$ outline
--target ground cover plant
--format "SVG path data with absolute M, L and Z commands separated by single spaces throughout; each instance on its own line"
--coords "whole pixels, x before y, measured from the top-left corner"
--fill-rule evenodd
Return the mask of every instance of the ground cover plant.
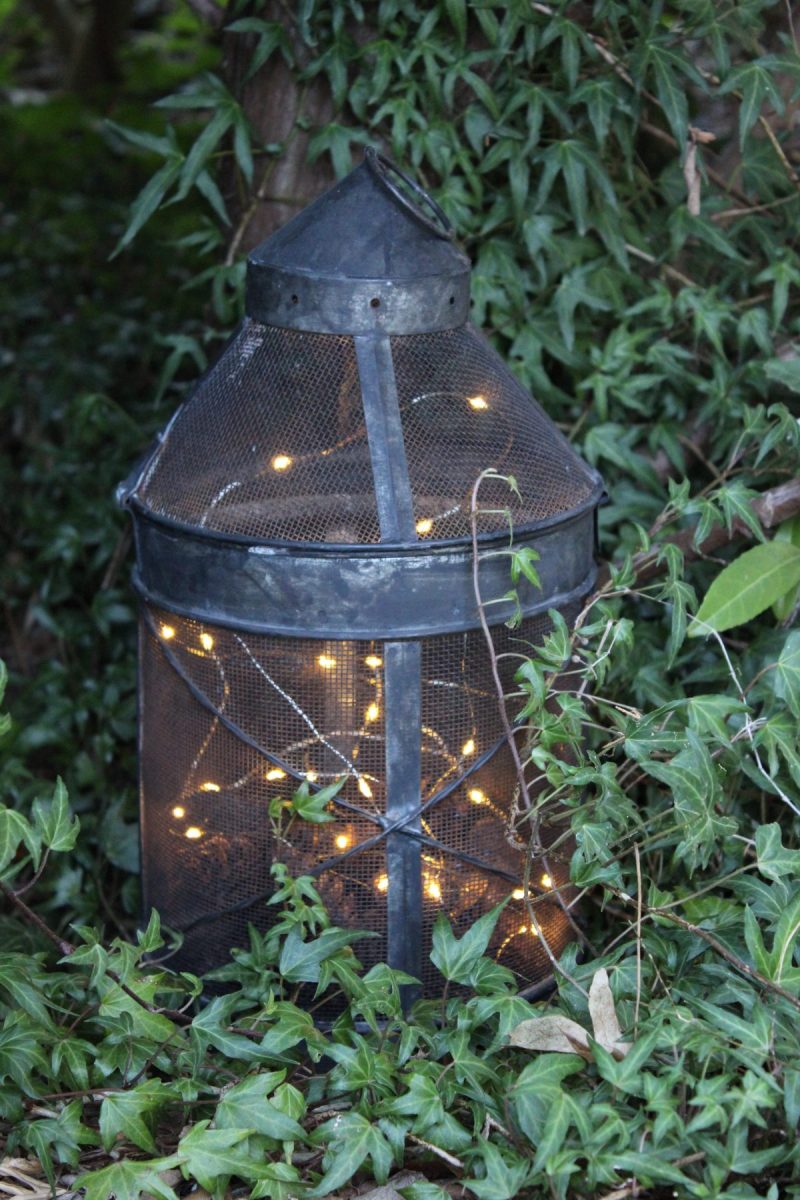
M 192 1182 L 215 1196 L 344 1196 L 393 1176 L 408 1199 L 612 1196 L 776 1197 L 798 1192 L 800 929 L 800 636 L 795 627 L 800 570 L 797 395 L 800 391 L 798 57 L 791 7 L 781 3 L 619 4 L 305 3 L 197 3 L 130 6 L 102 77 L 80 98 L 36 5 L 0 4 L 9 48 L 0 61 L 9 119 L 0 126 L 4 162 L 14 162 L 0 221 L 8 283 L 4 294 L 3 647 L 10 678 L 0 771 L 0 1090 L 1 1186 L 15 1194 L 84 1189 L 89 1199 L 180 1195 Z M 238 951 L 219 975 L 231 990 L 201 1006 L 197 980 L 170 974 L 157 916 L 137 932 L 133 608 L 126 580 L 124 523 L 112 504 L 112 489 L 238 318 L 244 250 L 350 161 L 363 143 L 383 147 L 437 195 L 474 260 L 474 316 L 583 454 L 603 472 L 611 499 L 600 515 L 602 575 L 573 631 L 557 623 L 544 647 L 522 647 L 517 689 L 506 708 L 524 727 L 525 781 L 546 776 L 570 856 L 584 940 L 559 962 L 553 996 L 533 1005 L 515 995 L 512 978 L 485 957 L 491 915 L 458 943 L 442 922 L 433 953 L 453 989 L 404 1016 L 390 969 L 359 970 L 352 932 L 332 929 L 311 883 L 276 869 L 277 926 Z M 334 990 L 345 1012 L 328 1030 L 314 1027 L 313 1006 Z M 508 835 L 529 842 L 538 822 L 519 813 Z

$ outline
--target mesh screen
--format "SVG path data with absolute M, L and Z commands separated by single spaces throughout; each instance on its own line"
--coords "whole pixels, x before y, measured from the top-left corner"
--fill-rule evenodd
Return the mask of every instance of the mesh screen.
M 249 921 L 263 930 L 278 914 L 268 906 L 271 861 L 284 861 L 294 875 L 313 872 L 335 924 L 375 931 L 379 936 L 356 945 L 365 966 L 385 959 L 387 876 L 384 840 L 375 817 L 386 809 L 383 646 L 372 642 L 330 642 L 245 635 L 146 608 L 142 636 L 142 833 L 145 903 L 158 908 L 166 924 L 186 931 L 185 942 L 173 965 L 200 973 L 226 960 L 231 946 L 246 945 Z M 504 749 L 476 767 L 502 736 L 487 654 L 478 632 L 423 640 L 421 746 L 423 814 L 421 856 L 424 944 L 423 982 L 428 993 L 439 991 L 442 981 L 428 960 L 433 920 L 444 908 L 460 935 L 493 904 L 513 894 L 496 930 L 492 951 L 526 986 L 550 973 L 544 950 L 533 933 L 520 892 L 525 856 L 505 836 L 516 783 L 510 754 Z M 547 860 L 551 878 L 535 865 L 531 890 L 543 894 L 536 913 L 556 954 L 569 938 L 566 918 L 548 893 L 567 884 L 567 867 Z M 318 786 L 345 775 L 345 785 L 329 809 L 335 819 L 321 825 L 293 819 L 281 802 L 289 800 L 301 779 Z M 547 621 L 534 618 L 517 631 L 495 630 L 506 687 L 510 687 L 515 654 L 542 637 Z M 190 693 L 188 681 L 202 694 L 205 704 Z
M 526 393 L 487 342 L 473 327 L 463 327 L 455 330 L 395 338 L 391 341 L 418 536 L 427 539 L 462 537 L 470 534 L 470 492 L 479 474 L 487 467 L 516 479 L 518 495 L 502 480 L 484 480 L 477 501 L 480 512 L 478 531 L 490 532 L 508 528 L 502 510 L 508 509 L 515 527 L 571 510 L 592 494 L 591 474 L 540 407 Z
M 194 526 L 258 539 L 354 544 L 380 541 L 371 463 L 353 339 L 273 328 L 248 321 L 178 414 L 138 488 L 139 498 L 154 512 Z M 487 466 L 517 479 L 518 496 L 501 480 L 484 481 L 479 497 L 479 515 L 480 532 L 506 531 L 506 508 L 515 527 L 571 510 L 590 495 L 594 484 L 586 467 L 477 331 L 466 327 L 457 330 L 392 338 L 392 350 L 418 539 L 427 540 L 469 536 L 470 492 L 477 477 Z
M 176 417 L 137 493 L 152 511 L 195 526 L 259 539 L 302 540 L 314 542 L 365 543 L 379 540 L 372 474 L 353 342 L 350 337 L 314 334 L 263 326 L 249 319 Z

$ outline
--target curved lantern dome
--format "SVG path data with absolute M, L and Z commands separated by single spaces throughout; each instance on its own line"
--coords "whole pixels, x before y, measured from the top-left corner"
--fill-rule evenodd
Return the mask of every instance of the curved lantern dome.
M 421 952 L 439 907 L 462 929 L 521 883 L 523 862 L 504 836 L 515 784 L 482 638 L 472 576 L 471 499 L 477 477 L 489 467 L 495 474 L 481 483 L 476 519 L 481 551 L 479 578 L 509 688 L 520 642 L 541 640 L 551 606 L 570 614 L 593 583 L 593 521 L 603 485 L 467 321 L 470 269 L 437 205 L 381 156 L 369 152 L 366 161 L 250 255 L 246 319 L 230 344 L 175 416 L 122 494 L 136 521 L 138 589 L 143 596 L 142 731 L 143 866 L 146 900 L 188 935 L 181 964 L 197 970 L 219 961 L 228 946 L 242 940 L 247 920 L 264 923 L 271 857 L 316 874 L 335 921 L 380 933 L 361 953 L 367 962 L 385 958 L 434 984 Z M 332 823 L 294 830 L 290 841 L 276 848 L 267 809 L 304 779 L 312 789 L 344 776 Z M 499 925 L 493 950 L 529 984 L 546 972 L 546 958 L 525 933 L 524 912 L 511 905 Z M 502 624 L 517 604 L 509 598 L 507 545 L 510 525 L 518 543 L 535 547 L 541 587 L 522 582 L 518 598 L 525 620 L 516 634 Z M 566 918 L 552 899 L 541 908 L 557 950 L 568 936 Z M 547 866 L 538 891 L 567 884 L 566 869 Z

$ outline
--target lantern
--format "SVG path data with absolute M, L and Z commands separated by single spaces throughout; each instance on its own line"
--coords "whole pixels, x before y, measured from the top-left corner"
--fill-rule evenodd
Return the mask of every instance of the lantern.
M 547 633 L 551 607 L 570 619 L 593 583 L 594 516 L 602 484 L 468 322 L 469 262 L 453 243 L 447 219 L 433 200 L 380 154 L 369 151 L 363 163 L 253 252 L 247 265 L 246 318 L 230 344 L 178 411 L 120 494 L 134 520 L 141 615 L 140 722 L 142 871 L 145 903 L 185 936 L 174 965 L 199 973 L 224 961 L 232 946 L 246 944 L 248 922 L 263 930 L 278 914 L 268 906 L 273 861 L 314 878 L 336 924 L 379 934 L 356 947 L 365 965 L 384 960 L 422 980 L 429 995 L 442 984 L 428 958 L 433 921 L 444 910 L 458 934 L 506 897 L 490 951 L 529 988 L 551 970 L 523 896 L 524 855 L 507 835 L 517 781 L 504 731 L 473 580 L 470 493 L 485 467 L 498 473 L 481 484 L 477 519 L 478 579 L 503 684 L 509 690 L 521 656 Z M 564 855 L 530 875 L 539 925 L 557 954 L 569 938 L 569 921 L 556 897 L 569 886 Z M 507 627 L 515 603 L 509 596 L 509 526 L 517 547 L 535 548 L 541 586 L 520 582 L 521 625 Z M 301 785 L 309 794 L 344 779 L 323 823 L 298 819 L 289 803 Z

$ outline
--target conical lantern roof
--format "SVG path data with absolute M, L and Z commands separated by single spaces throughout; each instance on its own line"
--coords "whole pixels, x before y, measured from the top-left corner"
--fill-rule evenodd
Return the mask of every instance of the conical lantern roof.
M 470 260 L 453 244 L 451 227 L 443 211 L 421 188 L 375 151 L 368 151 L 363 162 L 252 252 L 247 266 L 247 315 L 265 324 L 321 332 L 359 333 L 374 330 L 402 334 L 457 327 L 467 319 Z

